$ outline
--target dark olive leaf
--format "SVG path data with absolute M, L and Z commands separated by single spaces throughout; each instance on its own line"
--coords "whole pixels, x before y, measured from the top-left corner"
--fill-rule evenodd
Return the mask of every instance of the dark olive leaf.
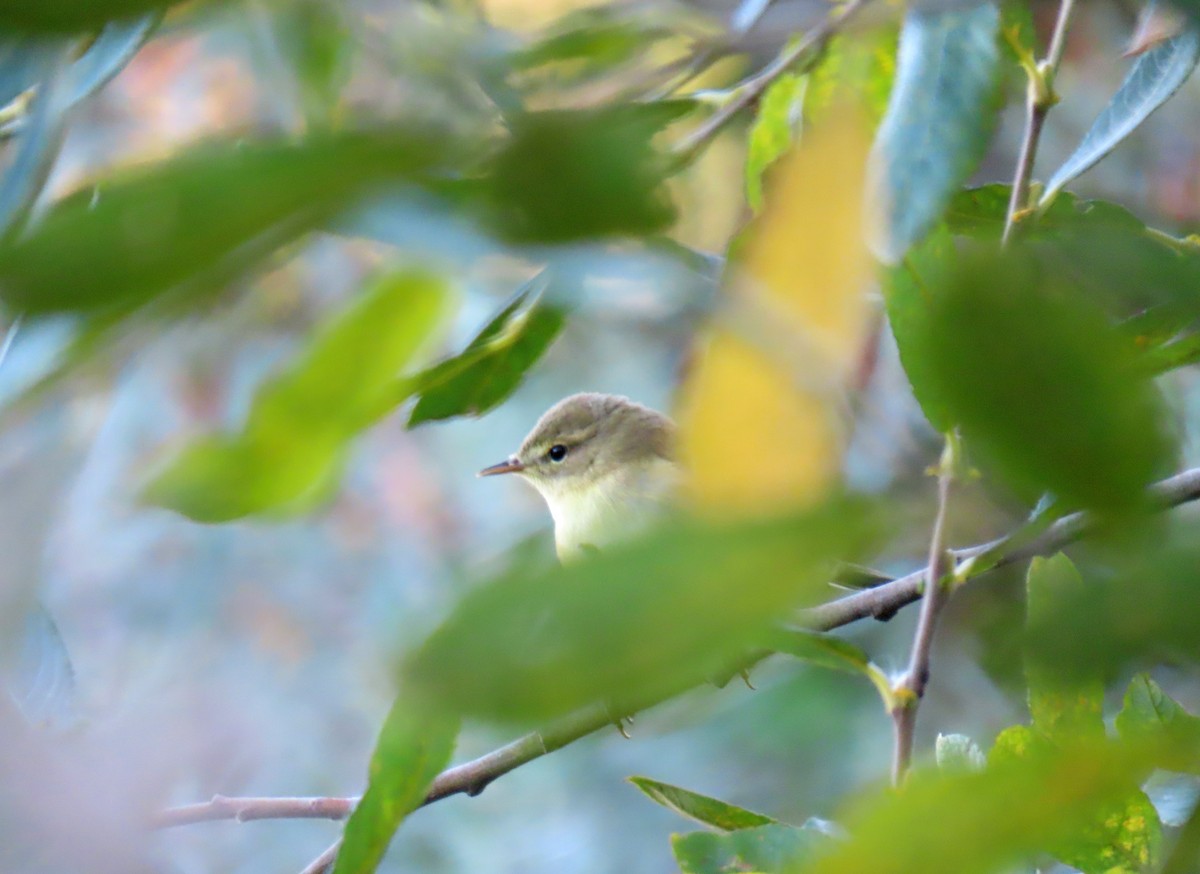
M 1103 738 L 1105 730 L 1102 712 L 1104 700 L 1104 683 L 1101 677 L 1063 676 L 1054 664 L 1040 660 L 1035 651 L 1026 661 L 1029 707 L 1035 728 L 1046 736 L 1068 742 L 1084 738 Z M 1027 573 L 1027 605 L 1029 621 L 1039 623 L 1042 617 L 1054 615 L 1062 605 L 1079 596 L 1084 588 L 1083 580 L 1069 558 L 1060 553 L 1048 558 L 1034 557 Z
M 447 764 L 453 751 L 459 728 L 458 720 L 431 713 L 418 702 L 401 699 L 394 703 L 381 732 L 371 759 L 369 782 L 366 791 L 347 822 L 333 874 L 370 874 L 376 870 L 391 840 L 406 816 L 422 804 L 431 783 Z
M 561 331 L 565 321 L 564 310 L 544 301 L 546 277 L 541 273 L 522 288 L 480 332 L 459 355 L 441 362 L 410 379 L 418 400 L 407 423 L 410 428 L 427 421 L 439 420 L 462 415 L 481 415 L 493 409 L 511 395 L 529 370 L 541 357 Z
M 1016 247 L 1003 252 L 989 248 L 964 254 L 943 283 L 932 292 L 928 327 L 919 332 L 929 347 L 922 353 L 924 389 L 960 425 L 970 450 L 1019 491 L 1032 498 L 1049 490 L 1067 503 L 1117 514 L 1143 506 L 1146 486 L 1173 463 L 1174 448 L 1166 427 L 1163 404 L 1154 386 L 1139 371 L 1133 346 L 1110 324 L 1104 312 L 1078 291 L 1078 279 L 1055 264 L 1046 264 L 1032 252 Z
M 280 228 L 293 238 L 342 208 L 373 186 L 418 175 L 444 160 L 451 147 L 444 138 L 396 131 L 315 136 L 299 144 L 279 142 L 211 145 L 147 168 L 131 171 L 97 190 L 79 192 L 51 210 L 32 233 L 0 248 L 0 298 L 17 310 L 34 314 L 70 311 L 92 311 L 137 306 L 173 288 L 235 252 L 263 255 L 280 245 Z
M 1067 185 L 1106 156 L 1173 95 L 1190 76 L 1200 60 L 1200 29 L 1189 27 L 1138 56 L 1126 79 L 1090 129 L 1077 149 L 1052 176 L 1041 197 L 1041 203 L 1048 203 Z
M 982 157 L 998 110 L 999 56 L 998 39 L 1000 16 L 995 4 L 984 2 L 962 8 L 924 11 L 916 8 L 907 13 L 901 32 L 895 84 L 878 134 L 877 147 L 881 161 L 883 195 L 887 210 L 884 235 L 878 247 L 885 262 L 895 263 L 939 222 L 948 202 Z
M 79 33 L 98 30 L 107 24 L 165 10 L 180 3 L 184 0 L 38 0 L 34 3 L 27 0 L 0 0 L 0 30 L 7 32 L 48 33 Z
M 655 802 L 682 815 L 723 831 L 733 831 L 771 824 L 777 822 L 773 818 L 747 810 L 717 799 L 645 777 L 634 776 L 627 779 Z
M 198 521 L 220 522 L 260 513 L 295 513 L 322 501 L 337 482 L 346 445 L 359 431 L 376 421 L 381 396 L 389 393 L 399 371 L 406 366 L 446 312 L 447 289 L 441 279 L 411 271 L 401 271 L 383 276 L 372 288 L 323 328 L 300 359 L 257 391 L 245 428 L 235 435 L 206 437 L 192 443 L 147 485 L 142 496 L 149 502 L 167 507 Z
M 667 103 L 580 110 L 553 110 L 517 115 L 509 121 L 513 136 L 494 160 L 489 187 L 492 225 L 499 234 L 517 242 L 563 242 L 582 238 L 648 234 L 665 228 L 676 215 L 663 186 L 670 167 L 666 157 L 656 151 L 651 140 L 660 129 L 686 112 L 689 105 Z
M 682 874 L 729 874 L 746 871 L 758 874 L 773 874 L 790 870 L 814 856 L 830 843 L 830 837 L 819 829 L 775 823 L 722 834 L 707 832 L 695 832 L 671 836 L 672 849 Z
M 405 677 L 447 708 L 491 718 L 542 720 L 596 701 L 610 701 L 618 713 L 720 674 L 750 649 L 772 621 L 814 596 L 827 577 L 832 559 L 861 545 L 872 516 L 864 506 L 838 503 L 801 516 L 724 526 L 682 521 L 641 539 L 544 573 L 511 573 L 469 593 L 440 628 L 404 662 Z

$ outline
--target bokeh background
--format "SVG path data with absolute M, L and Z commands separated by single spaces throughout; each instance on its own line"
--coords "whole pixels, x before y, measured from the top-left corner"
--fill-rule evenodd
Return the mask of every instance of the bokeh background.
M 72 660 L 75 678 L 34 677 L 57 689 L 54 736 L 87 778 L 69 785 L 82 796 L 64 809 L 59 789 L 36 774 L 0 788 L 0 837 L 11 871 L 63 870 L 59 856 L 20 855 L 30 834 L 79 847 L 79 871 L 104 859 L 105 818 L 225 795 L 354 795 L 361 791 L 375 734 L 395 694 L 394 657 L 436 624 L 461 594 L 502 564 L 513 545 L 529 538 L 549 556 L 548 517 L 535 493 L 518 481 L 477 480 L 474 471 L 509 454 L 545 407 L 574 390 L 617 392 L 668 410 L 701 304 L 712 292 L 714 271 L 637 248 L 593 244 L 547 251 L 515 250 L 412 199 L 383 195 L 346 220 L 342 234 L 318 234 L 283 252 L 200 317 L 131 339 L 120 354 L 88 367 L 0 431 L 0 573 L 36 589 Z M 666 872 L 675 870 L 666 838 L 681 822 L 623 781 L 633 773 L 675 782 L 790 821 L 825 815 L 846 789 L 885 778 L 891 751 L 890 724 L 869 686 L 815 670 L 771 661 L 754 670 L 753 684 L 701 689 L 635 719 L 630 740 L 603 731 L 501 779 L 478 798 L 457 797 L 422 810 L 406 823 L 381 870 L 400 872 Z M 487 416 L 404 429 L 404 415 L 391 416 L 356 442 L 343 484 L 327 504 L 302 518 L 205 526 L 138 502 L 138 486 L 190 436 L 242 421 L 255 386 L 297 350 L 314 324 L 383 268 L 413 262 L 452 276 L 462 300 L 453 328 L 428 358 L 459 348 L 544 261 L 553 260 L 579 310 L 509 403 Z M 309 2 L 339 93 L 330 102 L 294 62 L 298 13 L 283 0 L 178 10 L 118 76 L 74 115 L 44 200 L 51 202 L 114 168 L 154 160 L 211 137 L 302 131 L 316 112 L 371 118 L 414 105 L 453 119 L 475 96 L 458 75 L 499 46 L 521 45 L 584 4 L 521 0 L 466 3 Z M 919 748 L 928 748 L 936 728 L 984 739 L 1025 716 L 1012 648 L 1014 578 L 966 592 L 952 607 L 935 654 L 939 675 L 921 712 Z M 937 452 L 885 337 L 856 429 L 846 473 L 858 486 L 891 495 L 904 512 L 885 569 L 900 573 L 922 565 L 933 483 L 923 473 Z M 1200 86 L 1195 81 L 1076 188 L 1120 202 L 1156 226 L 1186 232 L 1200 220 Z M 298 871 L 338 835 L 339 825 L 316 820 L 201 824 L 159 832 L 148 839 L 147 871 Z M 1120 3 L 1088 3 L 1077 15 L 1038 167 L 1053 168 L 1071 151 L 1125 74 L 1133 11 Z M 692 249 L 720 255 L 743 216 L 744 130 L 734 126 L 673 186 L 681 217 L 671 236 Z M 710 76 L 714 87 L 752 68 L 825 4 L 781 1 Z M 45 323 L 19 329 L 0 368 L 0 394 L 11 397 L 46 368 L 63 347 L 62 326 Z M 659 22 L 680 33 L 721 34 L 738 9 L 641 0 L 606 5 L 606 14 Z M 961 546 L 999 533 L 1027 510 L 969 483 L 951 525 L 950 542 Z M 846 631 L 888 669 L 900 669 L 915 617 L 904 612 L 889 623 L 863 623 Z M 542 82 L 545 105 L 580 105 L 635 83 L 638 73 L 575 87 L 566 69 Z M 1013 101 L 978 181 L 1010 178 L 1022 114 Z M 455 758 L 462 761 L 510 739 L 502 730 L 468 725 Z M 1190 418 L 1197 408 L 1195 380 L 1183 372 L 1169 382 Z M 30 681 L 17 653 L 13 683 Z M 1053 5 L 1034 4 L 1043 24 Z

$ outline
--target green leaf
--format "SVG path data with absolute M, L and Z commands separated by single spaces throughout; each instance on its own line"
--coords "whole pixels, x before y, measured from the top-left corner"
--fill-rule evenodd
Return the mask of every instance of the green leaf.
M 337 856 L 334 874 L 369 874 L 376 870 L 393 836 L 406 816 L 422 804 L 431 783 L 447 764 L 453 751 L 459 728 L 458 720 L 429 714 L 419 703 L 397 699 L 388 715 L 371 758 L 369 783 L 366 791 L 345 826 L 343 844 Z
M 1029 706 L 1035 728 L 1047 736 L 1069 743 L 1086 737 L 1103 737 L 1105 731 L 1102 713 L 1105 687 L 1101 679 L 1062 675 L 1055 664 L 1042 661 L 1033 653 L 1026 661 Z M 1031 621 L 1038 622 L 1042 617 L 1052 615 L 1066 603 L 1080 595 L 1084 588 L 1083 580 L 1069 558 L 1060 553 L 1049 558 L 1033 557 L 1027 575 L 1028 613 Z
M 425 422 L 464 415 L 483 415 L 508 398 L 557 337 L 565 323 L 564 310 L 544 302 L 545 277 L 540 274 L 522 288 L 480 332 L 461 354 L 441 362 L 410 379 L 419 398 L 409 418 L 408 428 Z
M 444 281 L 427 274 L 405 270 L 385 275 L 316 335 L 302 357 L 258 390 L 244 429 L 236 435 L 201 438 L 188 447 L 146 487 L 143 498 L 201 522 L 221 522 L 261 512 L 296 513 L 325 498 L 337 480 L 346 443 L 376 419 L 381 397 L 388 395 L 399 370 L 406 366 L 444 316 L 449 295 Z
M 766 874 L 788 870 L 812 857 L 830 843 L 830 837 L 816 829 L 775 823 L 723 834 L 708 832 L 695 832 L 671 837 L 672 850 L 683 874 L 737 874 L 750 871 Z
M 859 99 L 873 122 L 878 123 L 885 115 L 895 76 L 899 29 L 894 26 L 880 26 L 869 31 L 834 35 L 823 52 L 820 60 L 810 73 L 804 100 L 805 117 L 818 122 L 827 112 L 837 111 L 847 97 L 853 95 Z
M 771 824 L 777 822 L 770 817 L 741 808 L 714 798 L 645 777 L 634 776 L 627 779 L 655 802 L 676 812 L 723 831 L 733 831 Z
M 954 240 L 944 228 L 938 227 L 908 252 L 901 263 L 886 269 L 883 280 L 883 288 L 889 324 L 896 341 L 901 362 L 915 396 L 931 426 L 940 433 L 946 433 L 954 427 L 955 421 L 952 413 L 938 392 L 936 368 L 940 365 L 931 356 L 931 317 L 935 297 L 953 272 L 957 257 Z
M 1125 513 L 1145 505 L 1145 487 L 1171 464 L 1174 450 L 1165 425 L 1163 404 L 1154 386 L 1140 373 L 1133 346 L 1111 325 L 1102 310 L 1078 292 L 1078 273 L 1064 264 L 1040 258 L 1035 251 L 1013 247 L 1003 252 L 992 247 L 964 254 L 940 288 L 932 289 L 927 324 L 914 334 L 928 344 L 921 354 L 923 384 L 917 397 L 931 398 L 959 424 L 970 451 L 1027 498 L 1051 491 L 1070 506 L 1084 506 L 1110 513 Z
M 885 235 L 879 248 L 885 261 L 895 263 L 939 222 L 949 200 L 982 158 L 996 116 L 999 75 L 999 52 L 997 42 L 1000 20 L 998 9 L 989 1 L 968 7 L 937 11 L 909 10 L 901 32 L 895 85 L 878 136 L 877 147 L 882 158 L 883 190 L 887 213 Z
M 841 819 L 851 839 L 835 843 L 812 864 L 795 869 L 806 874 L 910 874 L 913 870 L 981 874 L 1010 870 L 1033 857 L 1065 845 L 1094 828 L 1098 818 L 1118 805 L 1124 812 L 1130 789 L 1158 751 L 1110 743 L 1085 742 L 1058 749 L 1046 749 L 1033 756 L 993 761 L 981 772 L 942 774 L 934 771 L 914 772 L 901 791 L 870 792 Z M 1136 824 L 1130 817 L 1121 824 L 1135 830 Z
M 762 182 L 765 171 L 789 149 L 800 127 L 807 80 L 792 74 L 785 74 L 771 84 L 760 101 L 757 115 L 749 133 L 745 174 L 747 201 L 752 210 L 759 212 L 763 204 Z
M 1166 40 L 1138 56 L 1124 82 L 1089 130 L 1077 149 L 1052 176 L 1041 197 L 1041 203 L 1048 203 L 1067 185 L 1106 156 L 1173 95 L 1190 76 L 1200 60 L 1200 30 L 1186 27 L 1181 33 Z
M 309 229 L 372 188 L 389 181 L 411 179 L 439 163 L 449 148 L 444 138 L 393 131 L 314 136 L 301 143 L 250 143 L 211 145 L 146 168 L 132 170 L 95 190 L 85 189 L 54 207 L 30 234 L 0 247 L 0 299 L 18 311 L 37 314 L 71 311 L 113 311 L 139 306 L 205 271 L 226 257 L 262 256 Z
M 986 758 L 976 743 L 965 735 L 957 734 L 944 735 L 939 733 L 935 745 L 936 762 L 940 771 L 952 773 L 974 772 L 982 770 L 986 764 Z
M 1146 674 L 1139 674 L 1132 679 L 1126 692 L 1122 709 L 1116 717 L 1116 727 L 1121 737 L 1131 741 L 1142 741 L 1164 736 L 1178 743 L 1200 746 L 1200 718 L 1187 712 L 1169 696 Z M 1160 763 L 1162 767 L 1166 767 L 1200 773 L 1200 762 L 1194 759 Z
M 527 72 L 546 65 L 556 65 L 553 70 L 560 87 L 565 73 L 568 81 L 606 70 L 631 60 L 646 50 L 652 42 L 670 33 L 664 28 L 647 26 L 641 22 L 617 15 L 610 7 L 592 7 L 573 11 L 556 20 L 547 33 L 534 43 L 511 54 L 508 59 L 510 70 L 517 72 Z M 573 70 L 564 66 L 569 61 L 579 66 Z
M 34 3 L 27 0 L 0 0 L 0 30 L 39 33 L 43 32 L 70 33 L 96 30 L 108 23 L 166 9 L 179 4 L 184 0 L 38 0 Z
M 404 673 L 411 682 L 450 709 L 491 718 L 543 720 L 596 701 L 608 701 L 620 714 L 724 672 L 750 649 L 773 621 L 818 594 L 834 557 L 861 545 L 872 516 L 862 505 L 838 503 L 800 516 L 723 526 L 690 521 L 670 525 L 651 536 L 545 572 L 507 574 L 469 593 L 435 633 L 405 660 Z
M 273 22 L 276 39 L 282 55 L 294 71 L 306 117 L 318 124 L 328 124 L 334 116 L 341 91 L 349 79 L 355 44 L 339 5 L 325 0 L 291 0 L 274 11 Z
M 863 650 L 850 642 L 830 635 L 791 629 L 773 629 L 763 638 L 765 646 L 777 652 L 787 653 L 807 662 L 824 668 L 857 674 L 871 681 L 883 700 L 885 708 L 890 712 L 894 705 L 894 695 L 891 683 L 884 672 L 872 662 Z
M 663 186 L 670 166 L 651 144 L 654 134 L 689 108 L 684 104 L 664 103 L 579 110 L 551 110 L 517 115 L 509 121 L 512 136 L 494 160 L 489 187 L 492 225 L 497 233 L 517 242 L 558 242 L 619 235 L 645 235 L 666 228 L 676 215 Z

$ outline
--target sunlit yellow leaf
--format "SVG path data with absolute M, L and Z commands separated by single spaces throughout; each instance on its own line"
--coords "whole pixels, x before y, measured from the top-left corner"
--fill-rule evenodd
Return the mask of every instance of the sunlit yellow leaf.
M 809 132 L 801 144 L 776 164 L 768 180 L 765 212 L 747 232 L 737 263 L 729 269 L 723 312 L 711 332 L 684 387 L 680 412 L 682 454 L 690 472 L 693 497 L 700 507 L 725 511 L 770 510 L 814 502 L 824 494 L 839 472 L 844 437 L 840 411 L 846 382 L 864 346 L 869 314 L 866 297 L 872 267 L 864 239 L 864 178 L 870 144 L 869 124 L 848 107 Z

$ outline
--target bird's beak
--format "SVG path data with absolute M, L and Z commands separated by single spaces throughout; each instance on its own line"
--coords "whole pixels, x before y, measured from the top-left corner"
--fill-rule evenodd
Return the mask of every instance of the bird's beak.
M 514 456 L 506 460 L 482 469 L 477 475 L 481 477 L 520 472 L 524 470 L 525 466 L 519 459 Z

